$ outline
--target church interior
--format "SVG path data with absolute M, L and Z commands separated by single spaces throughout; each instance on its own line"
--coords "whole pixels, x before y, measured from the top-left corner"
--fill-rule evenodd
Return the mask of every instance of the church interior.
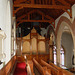
M 75 0 L 0 0 L 0 75 L 75 75 Z

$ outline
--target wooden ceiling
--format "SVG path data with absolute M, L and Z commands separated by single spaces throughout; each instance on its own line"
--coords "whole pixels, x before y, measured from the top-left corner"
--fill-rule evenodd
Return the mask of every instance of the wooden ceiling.
M 47 22 L 51 24 L 55 27 L 54 25 L 54 21 L 64 12 L 67 12 L 68 13 L 70 17 L 72 17 L 71 8 L 71 7 L 75 2 L 75 0 L 13 0 L 13 8 L 14 12 L 13 10 L 13 15 L 15 15 L 17 20 L 17 26 L 23 23 L 28 22 L 40 22 L 41 25 L 44 25 L 41 23 L 47 23 Z

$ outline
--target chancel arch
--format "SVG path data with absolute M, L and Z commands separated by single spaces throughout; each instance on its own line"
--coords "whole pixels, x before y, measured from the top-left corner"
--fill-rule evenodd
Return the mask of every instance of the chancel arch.
M 73 31 L 71 27 L 72 26 L 72 24 L 69 19 L 66 18 L 65 17 L 61 17 L 58 23 L 58 26 L 57 27 L 59 27 L 58 30 L 56 34 L 58 36 L 56 37 L 56 47 L 57 47 L 57 63 L 60 64 L 60 57 L 59 56 L 60 56 L 60 49 L 61 49 L 61 45 L 62 45 L 62 37 L 64 32 L 65 33 L 66 30 L 68 32 L 70 33 L 74 42 L 74 34 L 73 34 Z M 69 64 L 71 65 L 71 62 L 69 64 L 64 64 L 69 66 Z M 70 50 L 73 52 L 73 49 Z M 65 37 L 67 41 L 67 38 L 66 37 L 68 36 Z M 73 42 L 73 46 L 75 43 Z M 64 41 L 65 43 L 64 44 L 66 43 L 66 41 Z M 71 58 L 71 61 L 72 61 L 72 58 Z M 67 67 L 70 68 L 70 67 Z M 69 42 L 69 43 L 71 43 Z M 65 50 L 67 50 L 65 49 Z M 63 18 L 64 18 L 64 19 Z M 69 20 L 69 21 L 68 20 Z M 69 41 L 69 40 L 68 40 Z M 68 45 L 68 44 L 67 44 Z M 68 49 L 68 48 L 67 49 Z M 70 52 L 69 53 L 70 53 Z M 66 53 L 67 54 L 67 53 Z M 65 55 L 66 56 L 66 55 Z M 68 58 L 69 59 L 69 58 Z M 71 67 L 72 67 L 72 66 Z

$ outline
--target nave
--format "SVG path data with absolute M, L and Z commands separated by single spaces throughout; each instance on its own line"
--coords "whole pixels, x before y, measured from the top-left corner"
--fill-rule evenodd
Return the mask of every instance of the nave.
M 75 0 L 0 0 L 0 75 L 39 75 L 71 75 L 75 74 Z

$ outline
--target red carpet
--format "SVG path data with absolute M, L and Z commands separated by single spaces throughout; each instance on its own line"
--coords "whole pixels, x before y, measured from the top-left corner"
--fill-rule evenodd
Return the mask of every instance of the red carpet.
M 17 63 L 14 73 L 14 75 L 27 75 L 26 68 L 25 70 L 26 65 L 23 61 L 22 63 Z

